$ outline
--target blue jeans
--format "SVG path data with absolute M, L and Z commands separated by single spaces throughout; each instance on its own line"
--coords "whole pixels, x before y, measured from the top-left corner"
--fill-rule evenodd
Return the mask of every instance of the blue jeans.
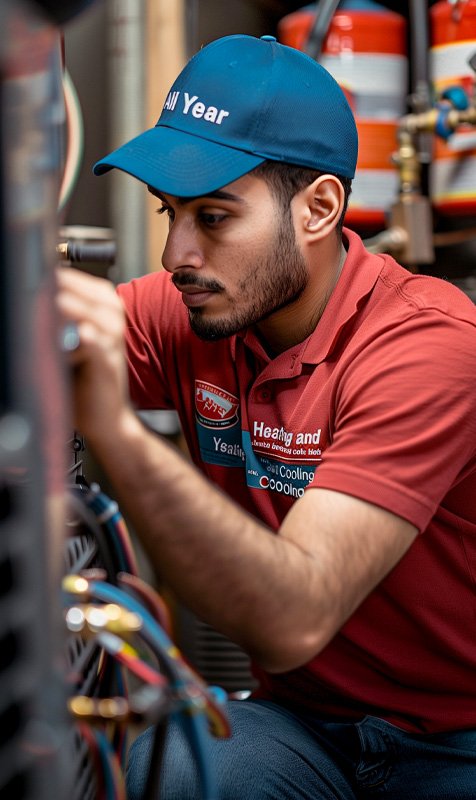
M 208 743 L 208 757 L 217 782 L 217 789 L 202 793 L 190 747 L 179 725 L 173 722 L 169 729 L 160 776 L 160 791 L 155 796 L 164 800 L 476 800 L 476 730 L 426 735 L 413 735 L 377 718 L 368 716 L 355 723 L 302 719 L 268 700 L 231 701 L 228 705 L 233 734 L 230 740 L 211 739 Z M 131 748 L 127 776 L 128 800 L 143 800 L 153 739 L 153 729 L 149 729 L 134 742 Z

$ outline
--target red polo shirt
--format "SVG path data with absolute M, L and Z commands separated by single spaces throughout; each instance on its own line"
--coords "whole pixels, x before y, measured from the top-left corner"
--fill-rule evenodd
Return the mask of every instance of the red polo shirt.
M 192 457 L 199 468 L 246 509 L 276 530 L 293 502 L 307 490 L 320 486 L 353 495 L 383 507 L 413 523 L 422 533 L 400 563 L 360 607 L 324 651 L 305 667 L 280 675 L 259 674 L 262 694 L 308 711 L 355 718 L 368 713 L 408 729 L 423 732 L 476 726 L 476 647 L 474 631 L 476 612 L 476 308 L 464 294 L 447 282 L 407 272 L 388 256 L 367 254 L 358 236 L 346 230 L 348 255 L 341 275 L 315 331 L 303 342 L 270 360 L 252 331 L 215 342 L 203 342 L 190 331 L 186 308 L 166 273 L 153 273 L 118 288 L 127 309 L 131 394 L 140 409 L 176 408 Z

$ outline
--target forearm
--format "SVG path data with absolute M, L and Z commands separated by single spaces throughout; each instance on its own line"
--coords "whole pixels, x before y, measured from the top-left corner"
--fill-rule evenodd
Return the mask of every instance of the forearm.
M 152 563 L 181 600 L 212 625 L 242 646 L 268 669 L 284 669 L 295 665 L 297 651 L 305 644 L 306 626 L 315 628 L 316 580 L 314 559 L 293 542 L 276 535 L 237 506 L 212 485 L 171 446 L 144 428 L 131 411 L 124 414 L 120 431 L 113 432 L 93 449 L 112 482 L 117 498 L 136 531 Z

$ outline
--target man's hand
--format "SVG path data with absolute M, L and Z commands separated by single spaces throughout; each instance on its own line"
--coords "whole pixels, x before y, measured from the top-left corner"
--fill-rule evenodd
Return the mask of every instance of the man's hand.
M 113 286 L 109 281 L 91 276 L 74 269 L 61 267 L 57 273 L 57 306 L 65 326 L 74 325 L 72 332 L 77 331 L 77 340 L 74 345 L 66 348 L 73 372 L 74 425 L 94 444 L 106 440 L 109 430 L 118 425 L 123 416 L 130 413 L 127 372 L 124 342 L 125 317 L 122 304 Z

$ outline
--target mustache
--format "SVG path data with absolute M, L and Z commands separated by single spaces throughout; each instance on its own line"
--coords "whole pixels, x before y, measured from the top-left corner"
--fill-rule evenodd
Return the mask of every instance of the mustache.
M 185 287 L 191 287 L 204 290 L 202 291 L 211 291 L 218 292 L 223 290 L 224 288 L 220 283 L 214 280 L 208 280 L 200 276 L 193 273 L 181 273 L 172 275 L 171 280 L 175 287 L 179 289 Z

